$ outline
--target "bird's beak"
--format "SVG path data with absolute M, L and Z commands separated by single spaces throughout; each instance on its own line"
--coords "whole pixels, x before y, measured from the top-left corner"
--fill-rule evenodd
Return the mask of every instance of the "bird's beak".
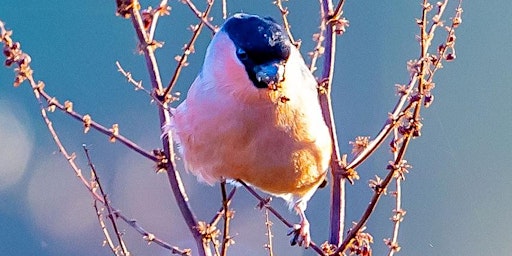
M 265 83 L 269 89 L 273 90 L 277 90 L 279 87 L 279 83 L 284 80 L 284 63 L 280 62 L 270 62 L 262 65 L 257 65 L 254 69 L 256 75 L 256 79 L 260 82 Z

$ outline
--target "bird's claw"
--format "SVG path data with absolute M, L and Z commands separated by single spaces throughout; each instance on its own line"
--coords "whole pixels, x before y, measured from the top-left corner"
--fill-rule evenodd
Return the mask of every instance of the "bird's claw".
M 311 239 L 309 231 L 309 223 L 305 223 L 303 222 L 300 224 L 295 224 L 292 228 L 292 229 L 288 234 L 288 235 L 292 235 L 292 237 L 290 241 L 291 246 L 300 245 L 298 246 L 303 246 L 306 248 L 308 248 L 311 242 Z

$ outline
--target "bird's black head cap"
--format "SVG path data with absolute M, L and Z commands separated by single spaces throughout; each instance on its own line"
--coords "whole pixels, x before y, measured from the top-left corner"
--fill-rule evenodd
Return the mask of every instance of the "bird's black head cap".
M 270 17 L 261 18 L 260 16 L 239 13 L 228 19 L 225 23 L 222 28 L 234 43 L 237 49 L 237 56 L 244 65 L 250 78 L 256 87 L 261 88 L 267 88 L 268 85 L 258 80 L 254 71 L 256 66 L 263 65 L 269 63 L 284 62 L 289 58 L 291 44 L 287 35 L 283 28 Z

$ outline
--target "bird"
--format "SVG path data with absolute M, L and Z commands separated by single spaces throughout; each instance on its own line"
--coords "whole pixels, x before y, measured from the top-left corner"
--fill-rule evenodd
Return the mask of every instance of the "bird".
M 211 185 L 224 180 L 240 180 L 271 195 L 283 198 L 301 219 L 291 243 L 307 247 L 311 244 L 309 224 L 305 214 L 308 201 L 325 180 L 332 150 L 331 136 L 322 115 L 322 111 L 318 97 L 318 83 L 309 69 L 296 46 L 292 44 L 284 28 L 272 18 L 244 13 L 236 13 L 225 21 L 208 45 L 201 70 L 190 87 L 185 100 L 174 109 L 169 127 L 184 162 L 185 168 L 200 180 Z

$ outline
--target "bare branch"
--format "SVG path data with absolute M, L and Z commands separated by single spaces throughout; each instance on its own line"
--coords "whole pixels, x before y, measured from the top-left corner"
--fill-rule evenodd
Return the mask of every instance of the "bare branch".
M 393 121 L 408 117 L 408 122 L 397 129 L 398 133 L 402 135 L 399 148 L 394 154 L 394 159 L 387 168 L 389 171 L 385 179 L 377 182 L 374 188 L 374 193 L 368 206 L 358 223 L 350 230 L 345 239 L 335 253 L 341 253 L 345 251 L 357 233 L 365 224 L 374 210 L 380 198 L 386 191 L 388 186 L 393 178 L 401 179 L 407 170 L 408 165 L 404 158 L 410 142 L 412 138 L 417 137 L 421 135 L 420 130 L 422 125 L 420 121 L 421 103 L 425 101 L 425 94 L 431 90 L 431 81 L 433 72 L 439 68 L 438 64 L 439 58 L 429 58 L 428 49 L 435 34 L 431 33 L 438 26 L 435 21 L 428 31 L 427 28 L 427 19 L 428 13 L 432 10 L 432 6 L 427 0 L 423 0 L 422 17 L 417 22 L 420 29 L 420 61 L 412 63 L 409 68 L 413 77 L 407 91 L 401 90 L 404 95 L 410 94 L 417 80 L 417 93 L 409 98 L 409 103 L 405 109 L 413 108 L 412 116 L 407 114 L 408 110 L 403 111 L 394 119 L 395 113 L 399 113 L 397 108 L 391 116 L 391 120 L 385 127 L 391 125 L 386 132 L 388 134 L 398 122 Z M 447 0 L 442 3 L 439 1 L 437 16 L 433 19 L 440 19 L 443 13 Z M 447 42 L 453 40 L 450 35 L 453 28 L 457 27 L 460 22 L 454 19 L 450 27 Z M 392 250 L 398 250 L 398 245 L 394 237 L 388 244 Z M 459 1 L 459 7 L 455 10 L 459 19 L 462 11 Z M 397 214 L 401 214 L 402 209 L 397 207 L 395 210 Z M 392 150 L 397 145 L 393 145 L 399 140 L 395 139 L 392 143 Z M 405 100 L 403 95 L 397 106 L 401 104 L 402 98 L 405 104 Z M 437 64 L 431 69 L 431 63 Z M 347 165 L 347 169 L 353 164 Z
M 118 67 L 118 71 L 126 78 L 128 83 L 132 84 L 135 88 L 135 90 L 141 90 L 151 97 L 152 101 L 157 103 L 159 107 L 160 107 L 169 112 L 170 112 L 169 108 L 168 106 L 164 106 L 160 100 L 151 91 L 147 89 L 143 86 L 142 81 L 137 81 L 133 78 L 131 73 L 127 71 L 124 70 L 119 62 L 120 61 L 116 61 L 116 66 Z M 171 96 L 169 102 L 172 102 L 178 100 L 177 96 Z
M 265 224 L 267 232 L 266 235 L 268 239 L 268 241 L 265 247 L 269 252 L 269 256 L 273 256 L 273 246 L 272 239 L 273 237 L 271 228 L 273 224 L 270 220 L 269 217 L 269 211 L 266 207 L 265 210 Z
M 176 201 L 186 223 L 196 242 L 200 255 L 211 256 L 211 251 L 208 244 L 203 241 L 203 236 L 197 228 L 198 224 L 197 219 L 190 206 L 188 200 L 179 172 L 175 169 L 173 141 L 169 131 L 162 139 L 164 153 L 168 162 L 166 167 L 167 171 L 168 179 Z M 153 42 L 149 40 L 148 36 L 144 29 L 142 18 L 139 12 L 138 1 L 134 0 L 133 8 L 130 9 L 132 23 L 146 60 L 146 64 L 150 78 L 151 84 L 154 91 L 163 91 L 163 89 L 158 66 L 154 52 Z M 170 122 L 170 114 L 161 108 L 158 109 L 161 128 Z M 163 106 L 167 106 L 167 102 L 163 102 Z
M 236 180 L 245 187 L 245 189 L 259 201 L 258 206 L 260 209 L 265 208 L 269 210 L 272 214 L 280 220 L 283 224 L 289 228 L 294 228 L 294 225 L 292 224 L 287 220 L 276 210 L 270 205 L 271 198 L 266 198 L 266 199 L 262 197 L 251 187 L 241 180 Z M 310 245 L 310 247 L 320 255 L 325 255 L 325 253 L 312 241 Z
M 107 228 L 104 220 L 102 219 L 104 218 L 102 213 L 103 209 L 102 211 L 98 206 L 98 201 L 96 200 L 94 200 L 94 206 L 98 221 L 101 229 L 105 238 L 104 244 L 106 243 L 109 247 L 114 255 L 117 255 L 117 248 L 114 244 Z
M 300 48 L 300 40 L 298 41 L 295 40 L 291 32 L 291 26 L 288 21 L 288 19 L 287 17 L 289 13 L 288 9 L 283 6 L 282 4 L 282 0 L 276 0 L 274 3 L 278 8 L 280 12 L 282 17 L 283 23 L 284 28 L 290 40 L 290 41 L 295 47 Z
M 182 0 L 182 2 L 186 4 L 196 16 L 196 17 L 200 19 L 202 24 L 205 24 L 211 31 L 215 33 L 217 32 L 219 28 L 211 23 L 208 17 L 209 16 L 204 16 L 202 12 L 201 13 L 193 3 L 192 0 Z M 208 0 L 208 5 L 213 4 L 213 1 L 215 0 Z
M 163 93 L 162 96 L 166 102 L 168 101 L 167 96 L 171 91 L 175 85 L 181 72 L 182 68 L 186 66 L 187 62 L 188 56 L 195 51 L 194 48 L 194 44 L 199 35 L 200 34 L 205 23 L 201 21 L 198 25 L 192 26 L 193 32 L 192 36 L 187 44 L 185 44 L 184 50 L 181 56 L 178 60 L 178 64 L 169 83 L 167 87 Z M 205 11 L 201 17 L 207 19 L 212 8 L 214 1 L 209 2 Z
M 130 255 L 123 240 L 121 236 L 121 232 L 119 231 L 116 219 L 114 217 L 110 203 L 105 192 L 104 191 L 99 179 L 96 169 L 90 157 L 89 150 L 86 145 L 82 145 L 84 151 L 87 159 L 88 164 L 91 169 L 92 175 L 94 179 L 95 184 L 99 190 L 100 194 L 103 198 L 103 203 L 106 207 L 108 212 L 108 217 L 111 223 L 117 238 L 122 254 L 123 255 Z
M 16 73 L 16 78 L 15 83 L 18 82 L 28 81 L 31 87 L 37 102 L 39 103 L 41 115 L 50 133 L 60 152 L 64 157 L 74 172 L 76 176 L 91 194 L 95 200 L 101 202 L 104 206 L 105 204 L 104 198 L 95 191 L 95 187 L 83 176 L 82 171 L 76 163 L 75 161 L 76 155 L 73 153 L 70 154 L 61 142 L 59 137 L 53 126 L 53 122 L 49 119 L 44 102 L 42 96 L 44 96 L 43 85 L 42 81 L 36 82 L 32 76 L 33 72 L 30 66 L 30 56 L 20 50 L 18 42 L 13 42 L 10 36 L 13 32 L 6 30 L 2 21 L 0 21 L 0 40 L 4 45 L 4 54 L 7 58 L 6 62 L 18 65 L 18 68 L 15 69 Z M 174 252 L 172 253 L 178 252 L 182 255 L 190 255 L 190 249 L 180 250 L 179 248 L 172 246 L 160 239 L 152 235 L 153 240 L 159 245 Z M 114 208 L 110 208 L 117 216 L 136 229 L 140 234 L 150 234 L 141 227 Z
M 229 209 L 230 202 L 231 202 L 227 195 L 226 188 L 226 182 L 222 180 L 221 185 L 222 203 L 223 205 L 224 219 L 223 236 L 221 254 L 221 256 L 226 256 L 228 247 L 234 242 L 229 234 L 230 222 L 234 215 L 234 212 Z

